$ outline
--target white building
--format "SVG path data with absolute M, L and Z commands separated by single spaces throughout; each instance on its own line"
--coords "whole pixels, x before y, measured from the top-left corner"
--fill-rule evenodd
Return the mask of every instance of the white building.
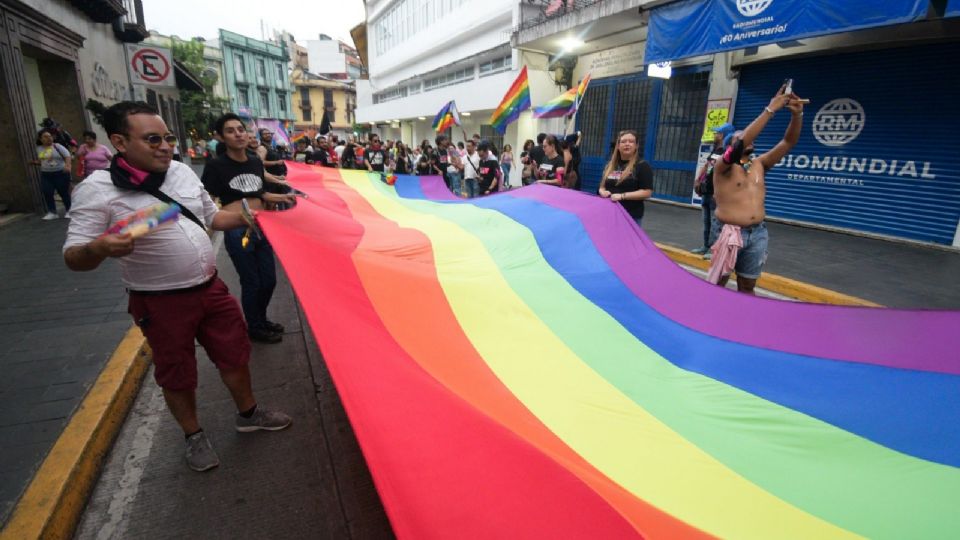
M 523 67 L 527 66 L 533 104 L 538 105 L 567 89 L 554 83 L 555 72 L 547 71 L 547 56 L 534 52 L 519 52 L 510 46 L 510 37 L 519 14 L 520 0 L 490 0 L 483 2 L 468 2 L 464 0 L 370 0 L 366 2 L 369 80 L 357 81 L 357 122 L 371 125 L 372 131 L 387 139 L 399 139 L 416 145 L 425 138 L 433 143 L 436 134 L 432 128 L 433 117 L 449 100 L 455 100 L 463 121 L 463 128 L 453 128 L 452 137 L 455 142 L 478 133 L 500 146 L 510 143 L 517 152 L 525 139 L 534 139 L 539 131 L 562 132 L 563 126 L 559 120 L 534 121 L 529 110 L 510 126 L 502 140 L 489 125 L 490 117 Z

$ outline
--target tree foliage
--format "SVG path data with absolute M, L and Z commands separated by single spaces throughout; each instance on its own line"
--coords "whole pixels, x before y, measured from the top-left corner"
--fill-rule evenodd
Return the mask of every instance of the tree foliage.
M 210 137 L 214 120 L 228 107 L 228 100 L 214 96 L 213 89 L 218 80 L 218 73 L 213 69 L 208 69 L 203 57 L 204 47 L 203 41 L 197 38 L 186 41 L 172 38 L 172 49 L 173 57 L 187 68 L 201 83 L 204 91 L 181 91 L 181 104 L 182 118 L 188 132 L 192 138 L 202 138 L 206 139 Z

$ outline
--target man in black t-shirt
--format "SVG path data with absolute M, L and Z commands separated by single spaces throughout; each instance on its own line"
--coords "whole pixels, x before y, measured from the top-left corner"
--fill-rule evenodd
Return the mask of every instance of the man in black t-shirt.
M 545 154 L 543 146 L 544 142 L 547 137 L 547 133 L 540 133 L 537 137 L 537 146 L 533 147 L 530 151 L 528 156 L 530 160 L 534 161 L 538 166 L 544 162 L 545 158 Z
M 241 211 L 244 199 L 253 211 L 263 210 L 265 204 L 294 203 L 294 196 L 268 193 L 264 189 L 264 167 L 260 159 L 247 153 L 250 136 L 241 119 L 233 114 L 226 114 L 216 121 L 216 130 L 227 150 L 225 154 L 209 161 L 205 166 L 201 181 L 211 196 L 219 198 L 224 210 Z M 267 319 L 266 311 L 276 285 L 276 271 L 273 250 L 266 238 L 254 233 L 249 233 L 246 226 L 224 231 L 224 244 L 239 275 L 241 286 L 241 303 L 248 328 L 248 333 L 251 340 L 269 343 L 276 343 L 282 340 L 283 327 Z
M 368 171 L 373 172 L 378 172 L 382 173 L 385 171 L 386 157 L 386 151 L 381 147 L 379 135 L 370 135 L 370 147 L 365 153 L 365 157 Z
M 478 169 L 479 181 L 479 192 L 480 196 L 488 195 L 497 192 L 501 181 L 502 175 L 499 163 L 494 157 L 492 151 L 492 146 L 489 141 L 483 140 L 480 142 L 478 152 L 480 160 Z

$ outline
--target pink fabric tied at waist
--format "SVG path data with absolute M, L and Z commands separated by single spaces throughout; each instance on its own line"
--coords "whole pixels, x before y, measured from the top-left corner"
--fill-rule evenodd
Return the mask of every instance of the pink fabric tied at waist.
M 736 264 L 738 251 L 743 245 L 740 226 L 724 224 L 717 240 L 711 248 L 712 256 L 712 262 L 707 277 L 707 281 L 714 284 L 718 284 L 722 276 L 730 275 L 734 269 Z

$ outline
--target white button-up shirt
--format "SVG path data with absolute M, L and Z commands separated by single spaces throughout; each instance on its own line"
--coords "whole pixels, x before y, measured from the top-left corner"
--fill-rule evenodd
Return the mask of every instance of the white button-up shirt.
M 118 259 L 121 265 L 123 282 L 129 289 L 143 291 L 157 291 L 187 288 L 203 283 L 215 275 L 216 259 L 208 233 L 182 214 L 176 222 L 164 224 L 143 237 L 136 239 L 133 253 Z M 114 186 L 108 170 L 95 172 L 77 186 L 72 195 L 71 220 L 63 250 L 88 243 L 98 238 L 110 227 L 141 209 L 162 202 L 148 193 L 121 189 Z M 173 160 L 160 190 L 191 211 L 209 227 L 218 209 L 199 179 L 189 166 Z

